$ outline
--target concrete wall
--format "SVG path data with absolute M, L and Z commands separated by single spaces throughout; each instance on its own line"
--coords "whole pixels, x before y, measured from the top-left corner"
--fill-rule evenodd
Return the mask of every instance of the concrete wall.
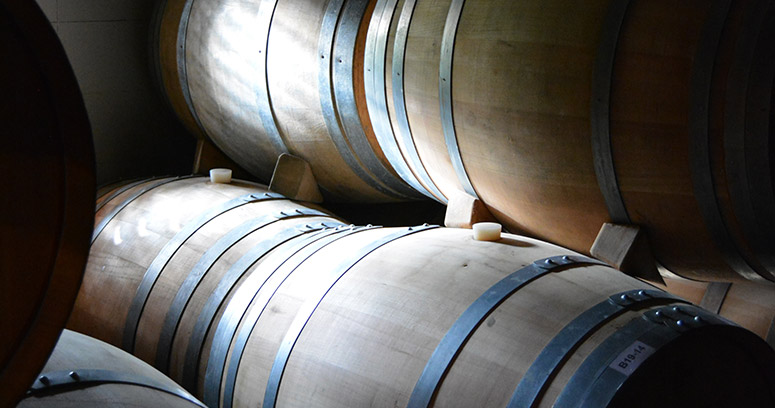
M 188 134 L 165 103 L 154 81 L 149 60 L 150 26 L 156 0 L 37 0 L 59 35 L 78 79 L 92 126 L 97 160 L 97 180 L 99 185 L 118 180 L 155 175 L 191 173 L 196 139 Z

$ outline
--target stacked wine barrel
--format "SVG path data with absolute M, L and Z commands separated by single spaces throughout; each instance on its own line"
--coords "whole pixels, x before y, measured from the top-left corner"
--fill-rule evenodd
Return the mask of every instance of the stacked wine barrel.
M 0 4 L 0 84 L 0 119 L 2 143 L 0 217 L 0 287 L 4 293 L 0 297 L 0 407 L 11 406 L 22 397 L 44 364 L 55 344 L 73 306 L 88 254 L 88 237 L 92 229 L 94 201 L 94 156 L 88 119 L 77 83 L 55 32 L 35 3 L 3 0 Z
M 638 224 L 646 230 L 658 262 L 672 272 L 691 279 L 775 281 L 775 218 L 773 116 L 775 13 L 773 1 L 596 1 L 573 5 L 560 0 L 517 3 L 510 0 L 330 0 L 195 1 L 167 0 L 159 31 L 158 46 L 165 89 L 179 116 L 197 133 L 208 137 L 233 159 L 265 181 L 279 152 L 290 152 L 307 160 L 329 199 L 365 201 L 403 199 L 414 195 L 405 186 L 444 203 L 459 190 L 481 199 L 506 227 L 586 253 L 604 222 Z
M 50 138 L 88 130 L 82 104 L 59 100 L 59 83 L 18 18 L 32 8 L 6 0 L 0 3 L 4 46 L 20 57 L 6 64 L 12 95 L 25 95 L 14 111 L 3 107 L 14 135 L 27 131 L 53 146 L 19 137 L 9 143 L 23 170 L 42 171 L 39 193 L 12 184 L 22 203 L 3 226 L 28 221 L 27 235 L 4 246 L 3 260 L 27 256 L 31 244 L 44 249 L 9 266 L 49 271 L 53 278 L 8 276 L 10 299 L 1 316 L 13 328 L 2 346 L 3 405 L 13 404 L 26 388 L 31 393 L 21 404 L 55 404 L 199 405 L 191 393 L 211 407 L 273 406 L 531 406 L 775 406 L 775 352 L 764 340 L 734 323 L 584 255 L 603 222 L 640 224 L 647 232 L 657 261 L 677 274 L 698 280 L 748 280 L 763 286 L 773 279 L 775 207 L 772 130 L 775 65 L 775 4 L 771 1 L 593 1 L 580 5 L 556 0 L 517 2 L 502 0 L 161 0 L 155 43 L 161 81 L 174 109 L 195 135 L 208 138 L 259 179 L 267 182 L 278 154 L 289 153 L 307 160 L 326 199 L 366 203 L 411 200 L 425 196 L 445 203 L 461 192 L 480 199 L 507 228 L 533 236 L 506 234 L 494 242 L 475 241 L 468 230 L 425 225 L 389 228 L 351 225 L 316 205 L 293 201 L 252 182 L 214 183 L 201 176 L 161 177 L 112 186 L 97 199 L 88 263 L 67 327 L 120 347 L 152 365 L 171 379 L 113 348 L 66 331 L 43 371 L 33 382 L 61 329 L 81 278 L 91 217 L 79 189 L 94 192 L 92 159 L 82 155 L 84 140 Z M 68 72 L 64 95 L 78 94 L 69 67 Z M 47 121 L 29 117 L 38 110 L 46 111 Z M 32 290 L 19 289 L 27 279 Z
M 229 184 L 213 183 L 203 177 L 149 179 L 117 188 L 99 200 L 95 231 L 84 281 L 68 326 L 123 347 L 172 377 L 211 407 L 274 406 L 556 406 L 680 406 L 709 404 L 767 406 L 775 401 L 775 353 L 761 338 L 712 313 L 619 272 L 597 260 L 542 241 L 509 234 L 494 243 L 474 240 L 469 230 L 424 225 L 395 228 L 347 225 L 319 208 L 294 202 L 256 185 L 236 180 Z

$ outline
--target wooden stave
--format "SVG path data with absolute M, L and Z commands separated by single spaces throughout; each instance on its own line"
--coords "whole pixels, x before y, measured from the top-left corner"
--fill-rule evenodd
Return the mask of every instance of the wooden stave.
M 102 407 L 107 404 L 118 407 L 147 406 L 170 407 L 205 407 L 198 400 L 180 388 L 177 384 L 149 365 L 113 346 L 73 331 L 64 330 L 50 358 L 41 372 L 42 375 L 64 371 L 80 373 L 78 381 L 83 381 L 87 372 L 102 370 L 101 374 L 106 374 L 104 378 L 110 378 L 109 375 L 115 373 L 138 382 L 133 384 L 107 382 L 88 386 L 65 387 L 57 390 L 43 391 L 28 396 L 19 403 L 18 407 Z M 33 386 L 41 386 L 39 378 Z
M 220 68 L 202 68 L 201 63 L 209 64 L 207 57 L 196 54 L 201 40 L 197 30 L 210 24 L 210 14 L 222 12 L 229 4 L 215 4 L 215 9 L 203 14 L 199 9 L 206 6 L 187 1 L 172 0 L 163 5 L 159 42 L 161 71 L 166 92 L 176 112 L 189 127 L 196 126 L 198 134 L 204 134 L 231 158 L 264 182 L 268 182 L 278 154 L 288 151 L 309 161 L 318 180 L 330 199 L 359 202 L 388 202 L 418 198 L 419 194 L 404 184 L 394 173 L 374 139 L 362 96 L 362 46 L 365 36 L 362 26 L 367 26 L 373 1 L 350 0 L 333 15 L 352 13 L 347 11 L 367 4 L 366 11 L 360 10 L 364 23 L 349 17 L 337 21 L 329 39 L 315 37 L 322 24 L 326 25 L 324 9 L 306 1 L 267 1 L 253 6 L 263 9 L 265 23 L 276 27 L 259 28 L 268 46 L 286 50 L 289 46 L 278 43 L 288 30 L 300 24 L 310 31 L 299 44 L 300 49 L 281 58 L 261 58 L 259 77 L 230 76 L 243 81 L 242 88 L 254 88 L 260 102 L 243 102 L 242 111 L 251 110 L 253 120 L 228 109 L 234 103 L 228 98 L 222 99 L 216 113 L 208 100 L 217 97 L 220 82 L 213 72 Z M 352 81 L 346 81 L 340 63 L 330 62 L 332 77 L 323 84 L 323 68 L 318 79 L 318 47 L 325 47 L 339 54 L 355 53 L 347 62 L 354 76 Z M 320 89 L 320 96 L 312 95 L 299 99 L 289 78 L 284 77 L 292 65 L 310 68 L 293 78 L 311 89 Z M 354 35 L 357 39 L 353 50 L 340 41 L 347 35 Z M 335 133 L 344 132 L 342 142 L 336 142 Z M 334 110 L 333 115 L 323 116 L 326 106 Z M 221 26 L 226 36 L 235 27 Z M 307 59 L 305 64 L 294 64 L 295 59 Z M 289 17 L 295 21 L 290 28 L 285 22 Z M 179 28 L 177 38 L 170 33 L 175 27 Z M 345 162 L 353 147 L 355 156 Z M 227 123 L 232 123 L 232 131 L 224 130 Z M 262 22 L 252 21 L 244 24 L 255 26 Z M 325 98 L 334 98 L 332 108 Z M 268 73 L 268 82 L 259 80 Z M 306 19 L 303 25 L 295 20 Z
M 475 189 L 496 216 L 513 231 L 526 232 L 541 239 L 545 239 L 583 252 L 587 251 L 599 228 L 601 222 L 610 221 L 627 223 L 632 222 L 645 226 L 657 248 L 657 256 L 662 264 L 678 273 L 697 279 L 710 280 L 735 280 L 752 279 L 761 281 L 774 279 L 766 263 L 769 256 L 764 248 L 771 238 L 772 232 L 757 224 L 745 223 L 741 200 L 752 200 L 756 196 L 771 194 L 771 182 L 758 185 L 749 195 L 725 191 L 736 188 L 734 183 L 725 181 L 723 163 L 724 152 L 715 147 L 725 135 L 718 135 L 716 129 L 709 129 L 717 133 L 710 134 L 713 149 L 708 152 L 713 168 L 688 171 L 689 162 L 680 153 L 671 175 L 669 186 L 662 186 L 660 194 L 650 193 L 654 188 L 643 183 L 650 178 L 666 172 L 657 168 L 630 164 L 636 158 L 643 155 L 643 149 L 649 147 L 647 143 L 638 143 L 639 150 L 627 145 L 631 140 L 626 130 L 622 133 L 622 123 L 645 114 L 645 108 L 629 102 L 637 100 L 657 105 L 664 111 L 664 116 L 684 116 L 682 133 L 689 134 L 689 107 L 703 102 L 696 97 L 683 103 L 670 101 L 657 104 L 653 93 L 671 94 L 654 90 L 666 87 L 667 82 L 641 91 L 651 93 L 636 97 L 631 96 L 632 87 L 627 84 L 627 75 L 640 81 L 631 68 L 638 58 L 647 59 L 638 65 L 644 66 L 664 64 L 668 57 L 678 58 L 677 50 L 671 50 L 675 57 L 666 54 L 659 57 L 658 50 L 650 54 L 646 51 L 634 53 L 623 48 L 633 41 L 633 27 L 640 27 L 641 33 L 661 35 L 666 29 L 655 28 L 668 20 L 655 18 L 656 23 L 646 27 L 644 22 L 652 15 L 656 15 L 653 9 L 660 10 L 663 16 L 668 8 L 656 3 L 645 5 L 639 3 L 628 6 L 626 2 L 618 2 L 625 8 L 622 12 L 623 25 L 621 29 L 608 30 L 606 35 L 617 35 L 613 40 L 613 48 L 606 52 L 613 53 L 609 76 L 598 65 L 593 67 L 591 62 L 582 68 L 573 68 L 580 73 L 575 79 L 570 78 L 569 69 L 558 68 L 558 73 L 565 73 L 566 77 L 558 77 L 554 82 L 579 85 L 576 92 L 565 91 L 565 94 L 553 94 L 557 101 L 547 98 L 535 100 L 537 105 L 547 105 L 547 113 L 570 111 L 574 105 L 578 117 L 586 119 L 575 124 L 575 129 L 564 143 L 557 142 L 557 132 L 549 132 L 546 137 L 551 139 L 551 145 L 535 143 L 531 145 L 524 141 L 517 147 L 502 125 L 499 129 L 501 133 L 490 129 L 500 118 L 496 117 L 491 120 L 486 120 L 474 114 L 475 109 L 464 104 L 469 100 L 482 97 L 488 93 L 502 96 L 511 95 L 513 101 L 529 97 L 536 97 L 539 93 L 503 91 L 509 87 L 503 83 L 497 85 L 486 78 L 493 76 L 491 69 L 509 70 L 494 57 L 496 50 L 507 47 L 496 46 L 488 47 L 478 42 L 473 46 L 456 46 L 453 71 L 460 79 L 452 83 L 455 112 L 455 124 L 458 129 L 458 139 L 469 178 L 473 180 Z M 579 45 L 572 50 L 582 56 L 585 62 L 606 57 L 598 47 L 601 40 L 594 35 L 600 27 L 606 27 L 618 21 L 604 21 L 605 14 L 610 12 L 608 2 L 601 3 L 576 14 L 566 7 L 550 8 L 558 15 L 569 14 L 598 17 L 585 26 L 577 23 L 575 30 L 565 24 L 557 27 L 563 34 L 585 32 L 586 39 L 566 38 L 562 41 Z M 703 16 L 709 5 L 701 4 L 682 5 L 680 9 L 667 12 L 673 18 L 686 14 L 696 24 L 690 33 L 676 33 L 676 38 L 683 38 L 685 49 L 681 57 L 687 62 L 679 63 L 682 79 L 673 81 L 689 91 L 690 82 L 695 80 L 691 71 L 707 68 L 698 64 L 693 69 L 691 64 L 696 49 L 708 41 L 700 31 L 705 29 Z M 613 157 L 609 175 L 598 174 L 600 169 L 592 169 L 589 164 L 598 162 L 600 151 L 591 150 L 586 140 L 589 131 L 584 123 L 592 123 L 592 141 L 595 142 L 596 123 L 608 124 L 609 120 L 613 131 L 610 141 Z M 472 17 L 476 7 L 498 9 L 482 3 L 472 4 L 464 8 L 456 39 L 463 43 L 474 38 L 475 27 L 499 32 L 491 36 L 502 36 L 498 40 L 509 38 L 505 33 L 505 28 L 492 28 L 498 24 Z M 750 47 L 745 45 L 746 37 L 738 34 L 739 26 L 753 24 L 750 17 L 731 19 L 727 22 L 720 49 L 711 53 L 710 57 L 721 56 Z M 417 143 L 421 158 L 434 180 L 442 181 L 454 178 L 448 168 L 437 163 L 441 160 L 449 160 L 449 155 L 439 148 L 435 152 L 421 149 L 420 144 L 429 142 L 417 139 Z M 412 100 L 434 102 L 433 90 L 417 88 L 422 84 L 432 82 L 434 73 L 432 68 L 421 81 L 407 83 L 407 105 L 419 105 Z M 608 197 L 604 203 L 598 193 L 603 186 L 611 183 L 623 198 L 624 214 L 618 215 L 606 208 Z M 438 129 L 422 130 L 431 126 L 422 122 L 434 119 L 429 115 L 410 115 L 409 120 L 413 131 L 421 135 L 432 133 L 437 139 L 442 132 Z M 409 43 L 407 47 L 407 60 L 420 59 L 428 52 L 412 57 L 412 40 L 420 41 L 419 31 L 427 28 L 414 28 L 425 24 L 424 19 L 409 27 Z M 603 86 L 607 80 L 611 82 L 608 89 L 602 87 L 602 95 L 610 99 L 605 106 L 595 107 L 599 93 L 591 77 L 603 73 Z M 731 87 L 741 82 L 751 86 L 748 76 L 734 83 L 735 78 L 727 78 L 724 74 L 710 79 L 713 89 L 723 88 L 727 83 Z M 504 115 L 518 111 L 518 102 L 502 101 L 492 104 L 492 111 Z M 726 73 L 728 62 L 737 60 L 729 57 L 727 60 L 712 60 L 707 64 L 708 69 Z M 725 99 L 723 94 L 714 90 L 710 97 L 713 106 L 729 104 L 731 99 Z M 755 7 L 735 2 L 730 15 L 750 13 Z M 531 62 L 549 78 L 551 63 L 543 60 L 535 59 Z M 772 208 L 761 204 L 756 217 L 767 220 L 772 219 Z M 418 68 L 407 62 L 404 74 L 405 81 L 419 73 L 423 64 Z M 551 17 L 551 12 L 541 12 L 534 21 L 521 12 L 518 17 L 535 22 Z M 711 177 L 716 186 L 702 187 L 696 179 Z M 507 74 L 498 74 L 505 79 L 518 79 L 518 72 Z M 571 179 L 575 181 L 573 187 L 567 187 L 564 192 L 559 186 Z M 565 174 L 550 174 L 563 169 L 555 163 L 567 163 Z M 480 76 L 469 73 L 478 71 L 466 68 L 467 64 L 480 67 Z M 537 132 L 541 125 L 529 128 L 526 124 L 524 133 Z M 518 169 L 512 164 L 515 160 L 530 163 Z M 754 139 L 761 141 L 768 137 L 760 131 Z M 769 34 L 761 34 L 757 39 L 765 44 Z M 712 205 L 719 205 L 719 216 L 712 214 Z M 502 61 L 519 61 L 520 59 L 501 56 Z M 591 99 L 590 106 L 585 107 L 583 95 Z M 671 203 L 675 201 L 675 209 L 663 204 L 666 200 Z M 716 120 L 725 114 L 722 110 L 711 119 Z M 531 177 L 535 180 L 528 183 L 517 180 Z M 560 126 L 547 119 L 543 125 Z M 438 35 L 435 39 L 437 50 L 442 39 Z M 699 210 L 710 205 L 710 209 L 699 215 Z M 674 144 L 678 145 L 683 143 L 679 134 Z M 508 14 L 508 5 L 503 5 L 503 14 Z M 535 40 L 537 49 L 541 46 L 543 40 Z M 506 154 L 516 155 L 520 158 L 505 158 Z M 758 61 L 753 65 L 760 68 L 764 62 Z M 771 69 L 765 67 L 764 72 L 771 76 Z M 601 119 L 597 117 L 602 111 L 606 116 Z M 671 139 L 665 138 L 669 150 Z M 426 68 L 435 62 L 424 62 Z M 476 139 L 478 134 L 485 134 L 484 138 Z M 513 120 L 507 123 L 515 123 L 519 126 L 519 121 Z M 730 203 L 730 194 L 736 202 Z M 769 201 L 755 199 L 756 203 Z M 680 222 L 674 215 L 680 213 Z M 673 198 L 666 196 L 668 189 Z M 486 59 L 490 57 L 495 58 L 495 62 Z M 552 235 L 547 237 L 547 231 L 552 231 Z M 419 3 L 416 7 L 421 8 L 424 3 Z M 672 153 L 689 147 L 681 147 Z M 657 158 L 661 157 L 655 152 L 653 156 Z M 430 164 L 432 160 L 436 160 L 437 164 Z M 662 163 L 652 159 L 651 163 Z M 661 179 L 654 178 L 652 184 Z M 442 192 L 450 191 L 442 187 Z M 706 195 L 709 188 L 711 196 Z M 413 36 L 414 31 L 418 32 L 417 36 Z M 612 112 L 608 118 L 608 109 Z M 386 113 L 377 111 L 377 115 Z M 497 38 L 490 38 L 491 43 Z M 386 86 L 391 86 L 386 79 Z M 694 198 L 695 191 L 700 191 Z M 630 112 L 621 111 L 628 108 Z M 751 233 L 756 230 L 758 235 Z M 615 80 L 611 81 L 612 74 Z
M 94 153 L 89 122 L 77 81 L 60 42 L 44 13 L 35 3 L 4 1 L 0 4 L 0 17 L 3 21 L 2 47 L 7 58 L 2 64 L 4 97 L 9 102 L 2 105 L 5 162 L 2 169 L 8 176 L 2 187 L 9 197 L 2 205 L 4 231 L 2 281 L 7 292 L 2 307 L 3 342 L 0 346 L 0 406 L 12 406 L 22 395 L 49 355 L 64 325 L 81 281 L 87 254 L 84 233 L 91 229 L 94 204 L 95 178 Z

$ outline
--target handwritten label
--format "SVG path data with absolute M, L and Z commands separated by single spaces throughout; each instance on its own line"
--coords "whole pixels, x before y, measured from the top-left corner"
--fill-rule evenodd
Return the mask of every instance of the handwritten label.
M 654 348 L 639 341 L 635 341 L 634 343 L 619 354 L 610 365 L 610 367 L 623 374 L 629 376 L 651 355 L 655 352 Z

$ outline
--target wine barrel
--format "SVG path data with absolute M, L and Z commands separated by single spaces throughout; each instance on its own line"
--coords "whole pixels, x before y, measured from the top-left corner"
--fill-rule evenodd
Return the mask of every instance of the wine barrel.
M 64 330 L 49 360 L 23 400 L 19 403 L 18 408 L 53 407 L 59 408 L 68 407 L 86 408 L 118 407 L 179 407 L 184 408 L 197 407 L 206 408 L 203 404 L 170 379 L 147 364 L 115 347 L 90 337 L 68 330 Z
M 188 342 L 188 335 L 207 301 L 215 290 L 223 297 L 241 276 L 230 271 L 230 265 L 245 255 L 252 256 L 253 262 L 260 262 L 261 248 L 267 252 L 288 240 L 298 239 L 342 224 L 323 211 L 295 203 L 258 185 L 236 180 L 229 184 L 216 184 L 203 177 L 188 176 L 184 177 L 164 177 L 130 183 L 116 188 L 100 200 L 101 206 L 97 212 L 90 254 L 83 283 L 67 327 L 117 345 L 166 371 L 171 350 L 181 348 L 173 345 Z
M 294 0 L 252 1 L 224 0 L 205 2 L 186 0 L 167 0 L 162 2 L 156 44 L 162 84 L 173 108 L 189 129 L 210 139 L 233 160 L 261 180 L 268 182 L 278 155 L 289 152 L 308 161 L 327 199 L 366 202 L 386 202 L 421 197 L 418 193 L 403 182 L 390 166 L 378 146 L 369 122 L 363 88 L 363 45 L 373 4 L 367 0 L 330 1 Z
M 495 242 L 474 241 L 469 231 L 424 225 L 407 228 L 337 226 L 332 218 L 318 218 L 325 224 L 310 232 L 311 221 L 277 223 L 274 231 L 257 230 L 229 249 L 223 231 L 230 230 L 216 218 L 218 233 L 201 230 L 180 245 L 191 230 L 249 187 L 241 185 L 213 185 L 196 178 L 171 181 L 149 192 L 142 184 L 132 188 L 147 192 L 123 206 L 135 194 L 131 188 L 112 199 L 125 209 L 108 222 L 95 241 L 71 325 L 118 343 L 126 332 L 126 310 L 134 309 L 126 292 L 138 296 L 161 256 L 166 263 L 147 299 L 137 328 L 131 330 L 134 354 L 154 363 L 210 406 L 430 406 L 519 406 L 622 405 L 632 401 L 661 406 L 719 403 L 771 405 L 775 400 L 775 353 L 762 339 L 726 320 L 577 253 L 530 238 L 507 234 Z M 179 219 L 171 220 L 171 214 L 183 211 Z M 241 214 L 233 226 L 250 217 Z M 174 256 L 164 248 L 180 248 Z M 267 206 L 268 201 L 242 207 Z
M 658 262 L 679 275 L 702 280 L 775 281 L 775 177 L 773 132 L 775 57 L 775 3 L 771 1 L 597 1 L 573 4 L 563 1 L 514 2 L 509 0 L 466 1 L 378 0 L 366 40 L 366 89 L 369 112 L 382 148 L 399 174 L 411 174 L 430 191 L 436 190 L 448 197 L 459 189 L 481 199 L 506 227 L 586 253 L 604 222 L 639 224 L 647 231 Z
M 0 286 L 3 292 L 0 303 L 0 407 L 12 406 L 23 394 L 45 362 L 66 322 L 80 284 L 88 252 L 88 239 L 93 221 L 95 181 L 94 156 L 89 122 L 79 88 L 62 46 L 44 14 L 34 2 L 2 0 L 0 4 L 0 124 L 1 153 L 0 169 L 2 173 L 0 207 Z
M 628 277 L 596 261 L 540 241 L 509 235 L 495 243 L 473 242 L 469 231 L 422 226 L 413 228 L 365 229 L 293 254 L 283 266 L 273 271 L 257 267 L 255 282 L 247 281 L 235 291 L 214 333 L 204 376 L 203 401 L 210 406 L 407 406 L 411 407 L 438 406 L 626 406 L 635 401 L 647 406 L 679 406 L 709 403 L 738 403 L 737 398 L 753 398 L 742 404 L 772 404 L 773 351 L 759 338 L 681 300 Z M 757 379 L 729 379 L 718 394 L 707 395 L 707 383 L 721 383 L 732 372 Z M 732 359 L 708 362 L 705 353 L 712 349 L 714 357 L 730 352 Z M 686 380 L 679 392 L 666 384 L 680 377 Z M 700 325 L 679 334 L 674 329 L 694 324 Z M 677 377 L 656 379 L 672 369 Z M 653 354 L 639 366 L 641 352 Z M 742 361 L 745 368 L 739 371 L 731 367 Z M 641 394 L 642 386 L 654 394 Z

